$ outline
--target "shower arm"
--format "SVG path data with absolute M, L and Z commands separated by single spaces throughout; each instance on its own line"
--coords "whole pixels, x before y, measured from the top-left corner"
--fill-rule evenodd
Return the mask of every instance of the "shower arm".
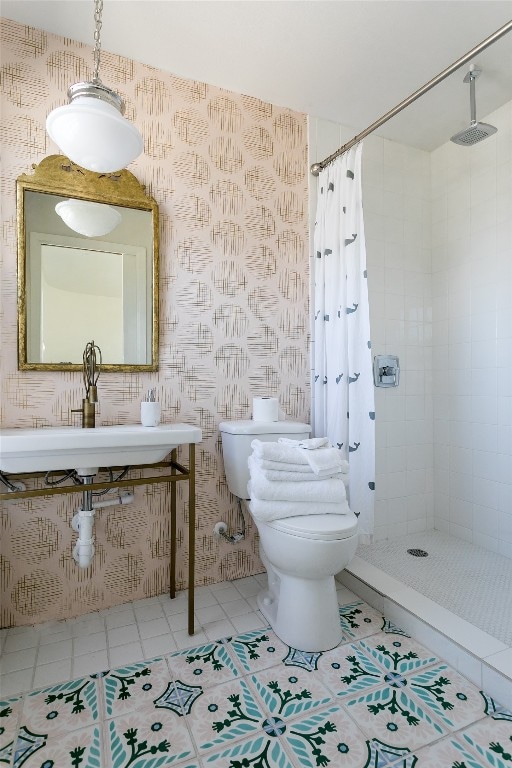
M 323 169 L 344 153 L 419 98 L 468 62 L 481 52 L 494 43 L 506 34 L 512 31 L 512 19 L 481 42 L 413 93 L 360 133 L 355 136 L 332 154 L 323 160 L 311 165 L 310 171 L 313 176 L 318 176 Z M 474 80 L 470 84 L 474 92 Z
M 476 91 L 475 82 L 481 73 L 481 70 L 473 68 L 468 73 L 464 79 L 464 82 L 469 82 L 470 86 L 470 122 L 472 126 L 477 125 L 476 114 Z

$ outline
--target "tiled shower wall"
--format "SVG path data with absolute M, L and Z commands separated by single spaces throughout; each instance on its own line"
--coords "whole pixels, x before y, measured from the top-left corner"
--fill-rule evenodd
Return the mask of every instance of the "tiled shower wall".
M 448 142 L 430 154 L 372 136 L 365 139 L 363 154 L 363 202 L 365 215 L 372 343 L 374 353 L 387 352 L 401 355 L 403 381 L 397 390 L 376 390 L 377 489 L 375 538 L 389 538 L 432 526 L 512 558 L 512 101 L 482 119 L 498 128 L 497 134 L 470 148 Z M 358 131 L 312 119 L 310 126 L 310 162 L 324 158 Z M 314 222 L 315 184 L 311 185 L 311 217 Z
M 376 389 L 376 478 L 375 539 L 389 538 L 430 528 L 433 522 L 432 476 L 433 472 L 432 364 L 432 322 L 430 234 L 430 159 L 428 153 L 374 136 L 363 141 L 363 200 L 367 255 L 372 354 L 396 354 L 400 357 L 401 373 L 400 387 L 391 389 Z M 323 159 L 356 134 L 357 130 L 316 119 L 310 119 L 310 162 Z M 310 177 L 311 221 L 313 226 L 316 201 L 316 180 Z
M 468 149 L 448 142 L 432 153 L 432 254 L 434 423 L 435 487 L 435 527 L 512 558 L 512 101 L 482 119 L 498 128 L 498 133 Z
M 137 423 L 141 398 L 154 385 L 162 404 L 163 422 L 184 421 L 200 426 L 204 436 L 197 452 L 197 516 L 196 583 L 205 584 L 263 571 L 254 529 L 248 521 L 247 538 L 236 547 L 213 538 L 214 523 L 224 518 L 234 532 L 238 528 L 237 503 L 226 487 L 218 428 L 221 419 L 250 418 L 253 396 L 278 395 L 285 418 L 309 421 L 307 142 L 306 115 L 171 74 L 104 51 L 102 58 L 103 82 L 121 93 L 127 104 L 127 117 L 136 122 L 144 137 L 144 153 L 129 167 L 160 206 L 160 371 L 154 374 L 101 374 L 99 381 L 99 424 Z M 166 486 L 138 486 L 134 504 L 106 509 L 96 515 L 96 553 L 91 568 L 81 571 L 70 556 L 76 535 L 69 524 L 81 498 L 75 495 L 4 502 L 0 516 L 1 625 L 9 626 L 69 617 L 166 592 L 169 582 L 169 499 Z M 17 369 L 16 237 L 16 178 L 45 156 L 57 152 L 45 133 L 46 113 L 65 102 L 68 85 L 91 77 L 92 51 L 91 47 L 2 19 L 0 86 L 2 162 L 1 189 L 1 383 L 0 424 L 4 427 L 58 426 L 71 423 L 70 408 L 76 408 L 84 394 L 81 373 L 21 372 Z M 177 570 L 180 587 L 186 582 L 187 560 L 186 534 L 187 518 L 186 492 L 181 482 Z

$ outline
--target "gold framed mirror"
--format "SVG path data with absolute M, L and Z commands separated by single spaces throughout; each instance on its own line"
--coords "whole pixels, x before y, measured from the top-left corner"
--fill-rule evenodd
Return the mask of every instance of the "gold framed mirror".
M 72 163 L 62 155 L 51 155 L 33 168 L 35 173 L 21 175 L 17 180 L 18 295 L 18 366 L 20 370 L 82 371 L 82 354 L 86 343 L 92 339 L 102 350 L 102 371 L 158 371 L 158 300 L 159 244 L 158 206 L 133 174 L 126 170 L 110 174 L 93 173 Z

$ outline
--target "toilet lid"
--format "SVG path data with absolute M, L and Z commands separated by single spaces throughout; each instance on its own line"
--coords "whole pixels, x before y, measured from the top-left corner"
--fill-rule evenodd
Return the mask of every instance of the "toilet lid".
M 336 540 L 348 538 L 357 532 L 357 519 L 353 512 L 345 514 L 321 514 L 298 516 L 267 522 L 266 526 L 297 536 L 311 539 Z
M 265 421 L 243 420 L 233 420 L 229 421 L 224 421 L 219 424 L 219 431 L 232 434 L 254 435 L 267 434 L 300 434 L 304 433 L 309 434 L 311 431 L 311 426 L 305 423 L 289 421 L 277 421 L 271 422 Z

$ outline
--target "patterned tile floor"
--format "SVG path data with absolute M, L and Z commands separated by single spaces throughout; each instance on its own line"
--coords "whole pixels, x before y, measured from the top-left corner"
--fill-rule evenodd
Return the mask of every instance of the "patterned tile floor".
M 495 701 L 345 588 L 338 590 L 343 641 L 335 650 L 323 653 L 301 653 L 283 644 L 253 609 L 258 580 L 251 579 L 200 591 L 199 595 L 218 595 L 208 616 L 226 616 L 204 622 L 188 648 L 178 646 L 169 615 L 160 642 L 161 652 L 149 659 L 145 649 L 136 661 L 126 651 L 125 662 L 104 667 L 105 649 L 98 649 L 95 672 L 70 676 L 61 671 L 62 681 L 27 688 L 27 677 L 19 668 L 19 691 L 14 694 L 16 671 L 12 671 L 13 656 L 30 650 L 29 639 L 39 634 L 30 683 L 45 678 L 39 671 L 49 665 L 47 647 L 65 650 L 57 628 L 63 630 L 70 622 L 54 623 L 54 642 L 41 644 L 40 629 L 3 631 L 1 638 L 8 671 L 6 676 L 11 693 L 0 700 L 0 764 L 14 768 L 248 768 L 414 768 L 512 768 L 512 711 Z M 168 598 L 137 604 L 139 641 L 162 616 L 153 616 Z M 208 634 L 218 622 L 236 629 L 220 639 L 209 639 Z M 120 647 L 107 632 L 107 661 L 120 657 L 110 651 Z M 118 611 L 99 614 L 96 628 L 111 621 Z M 246 616 L 245 625 L 237 632 L 233 615 Z M 137 642 L 124 624 L 126 648 Z M 73 637 L 71 670 L 76 658 Z M 25 647 L 17 651 L 14 637 Z M 250 610 L 241 614 L 242 600 Z

